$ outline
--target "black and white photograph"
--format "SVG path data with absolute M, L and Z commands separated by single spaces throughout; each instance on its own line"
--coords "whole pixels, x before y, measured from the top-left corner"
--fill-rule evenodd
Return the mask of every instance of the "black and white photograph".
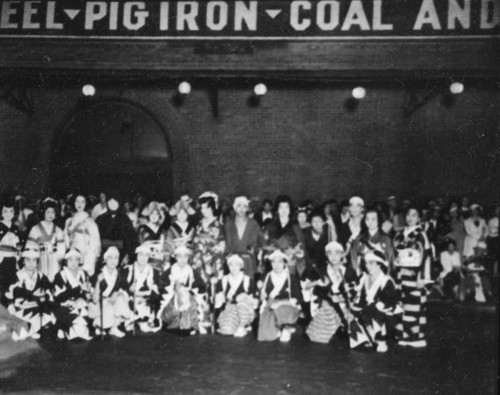
M 0 394 L 280 394 L 496 394 L 498 390 L 498 321 L 500 242 L 500 0 L 0 0 Z

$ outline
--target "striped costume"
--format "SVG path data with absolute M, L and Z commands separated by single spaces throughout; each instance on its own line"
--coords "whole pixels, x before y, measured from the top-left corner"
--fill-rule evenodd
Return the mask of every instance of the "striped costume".
M 245 327 L 251 324 L 255 317 L 254 305 L 256 305 L 256 300 L 252 297 L 254 290 L 253 281 L 242 271 L 236 277 L 231 274 L 226 275 L 218 282 L 216 290 L 215 308 L 222 310 L 217 320 L 219 328 L 218 332 L 224 335 L 234 335 L 239 327 Z
M 426 287 L 430 280 L 430 246 L 427 236 L 420 226 L 410 228 L 406 228 L 402 231 L 396 234 L 394 241 L 396 256 L 395 266 L 399 268 L 397 275 L 397 281 L 401 291 L 401 298 L 403 306 L 403 311 L 402 320 L 396 327 L 399 344 L 404 346 L 419 347 L 423 347 L 427 346 L 425 333 L 426 323 L 426 310 L 427 292 Z
M 258 337 L 258 341 L 275 341 L 280 335 L 280 331 L 283 327 L 295 325 L 299 316 L 299 307 L 302 299 L 299 282 L 296 277 L 291 275 L 286 267 L 281 273 L 271 272 L 266 276 L 261 293 L 262 305 L 261 303 Z
M 350 300 L 350 290 L 353 289 L 357 281 L 357 276 L 355 271 L 351 267 L 341 264 L 333 265 L 329 263 L 320 275 L 312 292 L 311 305 L 311 312 L 312 320 L 306 331 L 311 341 L 321 343 L 327 343 L 342 325 L 347 331 L 348 319 L 348 307 Z
M 352 306 L 352 312 L 355 318 L 350 322 L 349 339 L 350 347 L 354 348 L 362 344 L 386 340 L 388 326 L 391 326 L 392 322 L 391 317 L 401 313 L 398 292 L 392 279 L 381 271 L 375 279 L 370 279 L 369 274 L 364 274 L 361 278 L 356 297 Z

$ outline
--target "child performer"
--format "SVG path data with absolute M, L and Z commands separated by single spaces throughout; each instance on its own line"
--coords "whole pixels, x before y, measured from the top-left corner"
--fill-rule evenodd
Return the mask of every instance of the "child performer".
M 298 320 L 301 298 L 300 284 L 297 278 L 291 275 L 286 265 L 288 261 L 287 255 L 280 250 L 276 250 L 268 256 L 272 266 L 272 270 L 265 278 L 261 292 L 261 300 L 260 319 L 258 333 L 258 341 L 273 341 L 279 338 L 281 342 L 286 342 L 290 341 L 294 326 Z
M 51 285 L 47 277 L 37 270 L 40 253 L 38 249 L 27 249 L 22 253 L 23 263 L 24 267 L 17 272 L 15 283 L 11 285 L 6 296 L 10 303 L 8 307 L 8 312 L 25 321 L 29 324 L 29 335 L 34 339 L 40 339 L 40 330 L 56 322 L 53 312 L 52 302 Z
M 342 325 L 347 333 L 348 319 L 349 315 L 348 310 L 350 302 L 349 297 L 350 291 L 355 287 L 357 280 L 357 274 L 351 266 L 344 265 L 344 247 L 339 243 L 335 241 L 326 245 L 325 250 L 328 261 L 326 267 L 319 265 L 317 276 L 320 278 L 311 282 L 309 279 L 304 282 L 305 294 L 309 290 L 313 290 L 311 305 L 311 314 L 313 318 L 306 331 L 311 341 L 321 343 L 328 343 L 332 337 Z
M 426 321 L 426 300 L 428 292 L 426 288 L 430 282 L 430 245 L 426 235 L 420 225 L 420 211 L 414 206 L 409 206 L 405 213 L 407 226 L 401 231 L 397 233 L 394 239 L 394 244 L 396 255 L 395 267 L 399 268 L 397 275 L 397 280 L 400 285 L 403 313 L 402 320 L 397 326 L 397 336 L 399 340 L 398 344 L 402 346 L 419 347 L 426 347 L 425 331 Z
M 159 309 L 160 298 L 159 289 L 159 272 L 152 267 L 148 262 L 151 254 L 151 248 L 144 244 L 136 248 L 136 262 L 127 268 L 127 282 L 129 291 L 132 296 L 132 301 L 134 313 L 134 321 L 139 323 L 139 327 L 142 332 L 157 332 L 161 327 L 156 316 Z
M 82 263 L 82 257 L 80 252 L 73 248 L 68 251 L 64 257 L 66 264 L 59 273 L 56 274 L 54 282 L 54 301 L 56 305 L 54 313 L 57 319 L 58 334 L 58 338 L 71 340 L 77 338 L 88 340 L 92 339 L 89 333 L 89 315 L 88 310 L 91 293 L 91 288 L 88 274 L 81 267 Z
M 193 254 L 192 250 L 184 245 L 180 245 L 175 250 L 174 254 L 176 261 L 162 276 L 161 283 L 164 291 L 162 305 L 158 315 L 166 325 L 167 329 L 176 329 L 184 331 L 189 331 L 190 334 L 194 334 L 198 331 L 205 333 L 200 325 L 200 316 L 203 312 L 203 306 L 202 295 L 205 291 L 205 286 L 203 281 L 196 271 L 190 266 L 189 262 Z
M 258 301 L 253 298 L 254 288 L 252 279 L 247 275 L 243 271 L 245 264 L 243 258 L 238 255 L 232 255 L 226 260 L 230 273 L 226 275 L 218 282 L 216 290 L 215 305 L 216 309 L 223 309 L 220 314 L 217 321 L 219 325 L 218 333 L 225 335 L 232 335 L 235 337 L 244 337 L 247 333 L 247 328 L 251 324 L 255 317 L 255 310 Z
M 355 318 L 350 323 L 350 347 L 354 348 L 366 342 L 376 347 L 377 352 L 386 352 L 388 348 L 386 340 L 388 328 L 391 324 L 391 318 L 396 314 L 401 313 L 401 309 L 398 303 L 398 292 L 393 281 L 387 274 L 389 270 L 389 265 L 382 251 L 374 250 L 367 252 L 364 257 L 366 268 L 366 273 L 361 278 L 357 294 L 351 310 Z
M 106 251 L 103 257 L 106 264 L 98 276 L 92 297 L 92 302 L 89 307 L 89 315 L 93 320 L 93 324 L 96 329 L 96 334 L 100 334 L 105 330 L 109 330 L 110 335 L 120 338 L 124 337 L 125 333 L 118 327 L 123 324 L 127 325 L 130 321 L 132 316 L 132 312 L 129 307 L 129 296 L 126 290 L 127 286 L 126 277 L 117 268 L 120 256 L 119 250 L 115 247 L 111 246 Z

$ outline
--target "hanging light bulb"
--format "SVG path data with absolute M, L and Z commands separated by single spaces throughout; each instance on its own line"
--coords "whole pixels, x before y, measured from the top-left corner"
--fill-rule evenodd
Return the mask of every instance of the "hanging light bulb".
M 366 97 L 366 89 L 360 86 L 359 87 L 355 87 L 352 91 L 352 95 L 354 99 L 360 100 Z
M 94 86 L 90 84 L 87 84 L 82 87 L 82 92 L 84 96 L 89 97 L 94 96 L 96 92 L 96 90 Z
M 191 90 L 191 84 L 188 82 L 184 81 L 180 83 L 178 87 L 178 92 L 182 95 L 186 95 L 190 94 Z
M 464 90 L 464 86 L 462 83 L 458 82 L 454 82 L 450 85 L 449 89 L 452 94 L 459 94 L 463 92 Z
M 265 84 L 261 83 L 258 84 L 254 86 L 254 94 L 257 96 L 263 96 L 267 94 L 267 87 Z

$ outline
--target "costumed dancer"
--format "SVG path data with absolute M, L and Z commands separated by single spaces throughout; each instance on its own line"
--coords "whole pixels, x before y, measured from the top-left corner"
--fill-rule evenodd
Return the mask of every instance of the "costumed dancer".
M 289 258 L 285 253 L 280 250 L 276 250 L 269 255 L 272 267 L 272 271 L 268 273 L 264 281 L 261 291 L 261 303 L 258 336 L 258 341 L 273 341 L 279 338 L 281 342 L 286 342 L 290 341 L 296 323 L 299 317 L 301 298 L 302 300 L 299 281 L 296 277 L 292 275 L 286 266 Z
M 205 285 L 203 281 L 196 271 L 190 266 L 189 262 L 193 254 L 192 250 L 188 247 L 184 245 L 180 245 L 175 250 L 174 255 L 176 262 L 163 274 L 161 279 L 162 289 L 162 297 L 161 308 L 158 314 L 167 329 L 174 329 L 184 331 L 188 331 L 191 335 L 197 332 L 206 333 L 206 331 L 200 322 L 200 317 L 203 313 L 204 305 L 203 297 L 205 292 Z
M 350 347 L 355 348 L 362 344 L 369 346 L 375 347 L 378 352 L 385 352 L 388 350 L 387 339 L 387 333 L 391 329 L 395 322 L 395 316 L 399 315 L 402 311 L 399 303 L 399 296 L 395 285 L 391 277 L 387 274 L 389 270 L 389 264 L 386 259 L 383 252 L 378 250 L 373 250 L 366 253 L 364 257 L 366 273 L 361 278 L 357 294 L 351 308 L 351 311 L 354 317 L 350 323 Z
M 207 328 L 213 325 L 212 312 L 210 308 L 209 300 L 213 300 L 215 290 L 214 287 L 218 280 L 222 277 L 223 269 L 225 245 L 223 229 L 221 224 L 217 218 L 216 213 L 218 206 L 218 198 L 216 194 L 212 192 L 206 192 L 199 196 L 200 209 L 202 218 L 195 230 L 193 242 L 194 253 L 193 258 L 193 267 L 199 274 L 205 283 L 208 298 L 204 304 L 204 313 L 202 319 L 201 325 Z
M 196 214 L 196 212 L 191 206 L 192 199 L 188 196 L 184 194 L 176 204 L 170 209 L 169 214 L 174 220 L 168 230 L 166 235 L 165 246 L 165 251 L 166 255 L 165 259 L 166 263 L 165 270 L 170 266 L 170 257 L 173 255 L 176 248 L 181 245 L 189 245 L 192 243 L 195 229 L 190 218 Z
M 235 337 L 244 337 L 250 329 L 250 325 L 253 321 L 255 317 L 255 310 L 259 302 L 253 297 L 254 291 L 253 279 L 244 272 L 245 263 L 243 258 L 238 255 L 230 255 L 227 260 L 227 264 L 229 268 L 229 274 L 223 276 L 217 285 L 216 291 L 215 306 L 216 309 L 222 309 L 217 319 L 218 325 L 218 333 L 225 335 L 232 335 Z
M 29 328 L 28 335 L 35 339 L 39 339 L 41 329 L 53 324 L 55 324 L 56 320 L 53 311 L 53 298 L 51 292 L 51 285 L 47 277 L 37 270 L 40 253 L 38 249 L 34 247 L 26 250 L 22 253 L 22 269 L 18 271 L 16 276 L 17 281 L 10 286 L 6 296 L 10 303 L 8 307 L 9 312 L 29 324 Z
M 16 281 L 16 274 L 19 269 L 18 262 L 19 254 L 22 244 L 20 232 L 17 226 L 14 222 L 16 202 L 13 199 L 2 201 L 2 207 L 0 225 L 0 292 L 2 295 L 1 303 L 6 303 L 5 296 L 10 285 Z
M 66 339 L 70 340 L 78 338 L 88 340 L 92 338 L 89 332 L 90 319 L 88 310 L 91 297 L 91 286 L 88 274 L 81 267 L 82 262 L 81 253 L 75 249 L 71 249 L 64 255 L 65 265 L 62 269 L 55 277 L 53 291 L 55 307 L 54 311 L 57 321 L 58 332 L 57 335 L 59 339 Z
M 127 284 L 126 277 L 117 267 L 119 263 L 120 253 L 116 247 L 110 246 L 104 254 L 105 265 L 97 278 L 92 297 L 92 301 L 89 307 L 89 315 L 93 320 L 93 324 L 96 329 L 96 335 L 104 334 L 104 331 L 109 329 L 109 334 L 119 338 L 124 337 L 125 333 L 119 327 L 124 326 L 127 331 L 132 318 L 132 312 L 129 306 L 129 296 L 127 292 Z
M 47 198 L 41 203 L 40 216 L 44 219 L 32 228 L 28 236 L 28 241 L 38 244 L 41 253 L 40 262 L 40 271 L 50 279 L 53 283 L 55 275 L 61 270 L 60 263 L 64 257 L 65 249 L 63 230 L 54 223 L 57 217 L 58 203 L 55 199 Z
M 149 258 L 149 264 L 161 275 L 165 268 L 165 264 L 164 260 L 165 254 L 165 243 L 166 231 L 168 228 L 168 223 L 166 223 L 166 216 L 167 208 L 165 204 L 152 201 L 148 205 L 143 211 L 142 214 L 148 218 L 148 222 L 145 224 L 140 226 L 138 230 L 138 241 L 139 245 L 147 244 L 151 251 Z
M 316 273 L 311 273 L 311 277 L 302 282 L 304 300 L 310 300 L 312 320 L 307 328 L 306 333 L 309 337 L 311 341 L 321 343 L 328 343 L 342 326 L 347 334 L 350 315 L 349 310 L 353 291 L 359 278 L 350 265 L 345 265 L 344 259 L 345 257 L 343 246 L 339 243 L 334 241 L 326 245 L 325 250 L 327 258 L 327 266 L 320 266 Z
M 151 250 L 147 243 L 135 248 L 136 260 L 134 264 L 127 267 L 127 281 L 129 292 L 132 296 L 132 305 L 134 313 L 134 322 L 138 323 L 139 327 L 142 332 L 156 332 L 161 329 L 160 322 L 156 316 L 160 306 L 159 280 L 160 276 L 158 272 L 148 263 L 151 255 Z
M 427 346 L 425 331 L 427 321 L 426 316 L 427 288 L 432 282 L 430 278 L 430 246 L 426 235 L 420 225 L 420 213 L 417 207 L 409 206 L 405 213 L 407 226 L 401 231 L 397 233 L 394 239 L 394 244 L 396 256 L 395 264 L 397 271 L 397 282 L 400 288 L 403 307 L 402 321 L 396 326 L 397 337 L 401 346 L 422 347 Z
M 86 211 L 87 201 L 83 195 L 76 194 L 71 199 L 70 206 L 73 211 L 73 215 L 66 220 L 64 232 L 66 249 L 75 248 L 82 253 L 83 269 L 92 277 L 95 272 L 97 259 L 100 255 L 101 245 L 99 230 L 96 224 Z

